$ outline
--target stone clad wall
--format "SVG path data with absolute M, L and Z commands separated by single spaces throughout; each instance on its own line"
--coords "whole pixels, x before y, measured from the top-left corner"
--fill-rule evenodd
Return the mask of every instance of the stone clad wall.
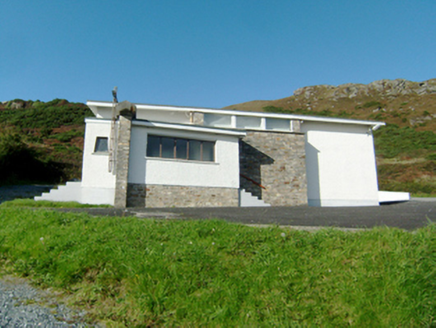
M 235 188 L 219 188 L 199 187 L 179 186 L 157 185 L 129 184 L 127 196 L 127 205 L 130 207 L 237 207 L 239 204 L 239 191 Z
M 305 143 L 304 134 L 296 133 L 264 132 L 258 132 L 248 131 L 246 136 L 240 141 L 240 173 L 263 186 L 265 189 L 245 178 L 241 176 L 241 188 L 250 192 L 272 206 L 291 206 L 307 204 L 307 190 L 305 156 Z
M 120 114 L 119 121 L 118 136 L 117 140 L 116 165 L 116 172 L 115 195 L 114 206 L 120 208 L 126 207 L 127 203 L 128 172 L 129 166 L 130 147 L 131 131 L 131 123 L 132 117 L 129 115 L 124 116 Z
M 127 207 L 146 207 L 146 190 L 147 188 L 145 184 L 134 184 L 130 183 L 128 184 L 127 195 Z

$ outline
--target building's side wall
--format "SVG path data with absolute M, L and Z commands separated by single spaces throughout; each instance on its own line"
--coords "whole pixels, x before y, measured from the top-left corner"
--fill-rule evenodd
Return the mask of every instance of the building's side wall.
M 82 187 L 107 188 L 115 188 L 115 177 L 112 173 L 108 172 L 109 153 L 95 153 L 94 151 L 96 139 L 98 137 L 105 137 L 110 138 L 111 123 L 109 120 L 93 119 L 87 119 L 86 122 L 85 137 L 83 157 L 82 178 Z
M 241 187 L 273 206 L 291 206 L 307 204 L 307 193 L 305 159 L 304 138 L 302 134 L 271 132 L 247 132 L 247 134 L 240 143 L 240 169 L 241 175 L 246 176 L 240 178 Z M 265 189 L 257 185 L 244 177 L 249 178 L 262 185 Z
M 155 110 L 150 110 L 145 113 L 142 111 L 137 111 L 137 120 L 145 120 L 157 122 L 161 122 L 181 124 L 190 124 L 190 117 L 184 112 L 167 111 Z
M 372 131 L 369 126 L 335 124 L 327 123 L 305 122 L 301 128 L 306 134 L 306 160 L 308 183 L 308 197 L 309 205 L 318 206 L 371 206 L 378 205 L 378 191 L 376 167 Z
M 239 139 L 236 137 L 194 132 L 180 131 L 168 129 L 143 127 L 133 124 L 132 129 L 129 169 L 128 206 L 143 207 L 163 207 L 176 206 L 180 207 L 229 206 L 238 206 L 239 172 L 239 161 L 238 157 L 239 145 Z M 215 141 L 215 162 L 205 162 L 169 159 L 165 159 L 146 156 L 148 134 L 211 141 Z

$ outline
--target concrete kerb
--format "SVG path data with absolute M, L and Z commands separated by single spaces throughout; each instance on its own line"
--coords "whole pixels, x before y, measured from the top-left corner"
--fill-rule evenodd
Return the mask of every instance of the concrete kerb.
M 285 230 L 292 230 L 303 231 L 314 232 L 327 229 L 332 229 L 345 232 L 359 232 L 363 231 L 370 230 L 370 228 L 343 228 L 339 227 L 323 226 L 294 226 L 282 225 L 278 225 L 279 228 Z M 242 224 L 250 227 L 263 228 L 269 228 L 275 225 L 273 224 Z

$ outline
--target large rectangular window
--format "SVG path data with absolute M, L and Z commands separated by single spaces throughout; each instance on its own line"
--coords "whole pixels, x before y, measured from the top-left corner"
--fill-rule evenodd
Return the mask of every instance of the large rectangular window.
M 215 162 L 214 150 L 215 148 L 215 142 L 188 139 L 148 135 L 147 154 L 148 157 L 156 157 L 178 159 L 202 161 Z

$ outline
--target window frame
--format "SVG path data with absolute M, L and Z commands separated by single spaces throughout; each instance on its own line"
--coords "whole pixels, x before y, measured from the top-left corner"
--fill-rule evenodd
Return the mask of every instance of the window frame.
M 93 154 L 108 154 L 109 152 L 109 138 L 105 136 L 98 136 L 95 138 L 94 149 Z M 106 140 L 106 150 L 98 150 L 99 142 L 101 140 Z
M 149 134 L 147 137 L 147 141 L 146 158 L 155 158 L 169 160 L 174 160 L 196 162 L 212 163 L 216 163 L 216 156 L 215 151 L 216 141 L 204 140 L 189 138 L 175 137 L 160 135 Z M 193 159 L 189 158 L 191 142 L 200 142 L 200 159 Z M 168 139 L 172 139 L 173 146 L 172 147 L 172 157 L 164 157 L 164 146 L 162 141 L 164 138 Z M 158 139 L 158 147 L 159 156 L 151 155 L 149 151 L 150 143 L 150 137 Z M 177 148 L 177 140 L 183 140 L 186 144 L 186 157 L 178 157 Z M 204 144 L 206 143 L 211 144 L 213 149 L 212 154 L 213 158 L 210 160 L 204 159 Z

